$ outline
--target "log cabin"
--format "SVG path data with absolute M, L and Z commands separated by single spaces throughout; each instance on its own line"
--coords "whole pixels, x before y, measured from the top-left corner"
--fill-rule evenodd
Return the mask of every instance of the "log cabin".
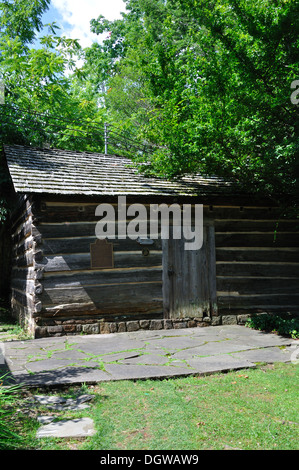
M 299 312 L 299 252 L 298 219 L 285 218 L 281 208 L 268 200 L 245 193 L 234 184 L 216 177 L 188 176 L 170 181 L 146 176 L 136 170 L 129 160 L 120 156 L 13 145 L 4 145 L 4 154 L 14 191 L 15 207 L 11 217 L 12 254 L 11 259 L 11 305 L 13 314 L 34 337 L 123 332 L 144 329 L 174 328 L 243 323 L 253 313 Z M 114 239 L 98 240 L 95 230 L 99 219 L 95 209 L 102 204 L 109 204 L 116 209 L 120 197 L 126 197 L 126 205 L 141 204 L 149 211 L 153 205 L 201 206 L 203 210 L 202 245 L 199 249 L 185 250 L 183 238 L 154 236 L 134 239 L 116 235 Z M 133 220 L 127 212 L 126 224 Z

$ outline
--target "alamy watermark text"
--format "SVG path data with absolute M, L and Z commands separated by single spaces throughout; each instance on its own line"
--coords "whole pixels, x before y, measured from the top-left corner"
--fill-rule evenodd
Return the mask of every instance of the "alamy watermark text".
M 129 238 L 133 240 L 150 238 L 151 239 L 168 239 L 171 237 L 174 239 L 184 239 L 184 250 L 198 250 L 202 247 L 203 241 L 203 206 L 200 204 L 191 205 L 187 204 L 180 205 L 175 203 L 168 206 L 167 204 L 150 204 L 149 211 L 143 204 L 135 203 L 127 206 L 126 201 L 126 196 L 118 196 L 117 212 L 112 204 L 105 203 L 98 205 L 95 212 L 95 215 L 103 218 L 97 222 L 95 231 L 97 239 L 115 239 L 113 238 L 124 239 Z M 192 208 L 194 208 L 194 213 L 192 218 Z

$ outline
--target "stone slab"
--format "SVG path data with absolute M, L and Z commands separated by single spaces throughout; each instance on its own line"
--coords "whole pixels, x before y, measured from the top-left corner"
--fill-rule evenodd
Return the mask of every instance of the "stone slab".
M 48 358 L 43 360 L 36 361 L 30 360 L 30 361 L 26 363 L 26 368 L 30 373 L 34 373 L 45 370 L 51 371 L 52 370 L 56 370 L 65 367 L 69 364 L 69 360 L 65 359 L 57 359 L 53 357 L 52 358 Z
M 66 403 L 66 399 L 62 397 L 58 396 L 39 395 L 34 395 L 33 397 L 35 401 L 39 403 L 41 405 L 47 406 L 49 405 Z
M 110 380 L 112 379 L 107 373 L 98 369 L 91 369 L 79 367 L 67 367 L 63 369 L 47 371 L 43 371 L 33 374 L 29 374 L 25 372 L 21 372 L 11 373 L 16 383 L 31 386 L 41 386 L 66 385 L 70 384 L 93 383 Z
M 246 350 L 251 348 L 251 346 L 243 343 L 232 340 L 223 340 L 208 342 L 199 346 L 192 347 L 187 349 L 180 350 L 174 353 L 172 357 L 178 358 L 201 357 L 212 356 L 222 354 L 227 354 L 238 351 Z
M 84 402 L 92 400 L 93 396 L 85 394 L 78 397 L 74 399 L 66 399 L 62 397 L 58 396 L 38 395 L 34 395 L 35 401 L 40 405 L 45 406 L 49 409 L 58 411 L 69 410 L 77 411 L 89 408 L 89 405 Z
M 92 436 L 96 433 L 93 420 L 89 418 L 77 418 L 79 419 L 63 420 L 49 423 L 41 426 L 37 432 L 36 437 L 39 438 L 51 437 L 62 438 L 79 438 Z
M 50 423 L 55 420 L 55 416 L 47 415 L 37 416 L 37 421 L 41 424 L 45 425 Z
M 189 375 L 194 373 L 194 370 L 185 364 L 183 367 L 177 366 L 142 365 L 136 364 L 137 365 L 127 364 L 123 365 L 119 364 L 107 364 L 107 372 L 109 373 L 110 379 L 106 380 L 124 380 L 147 379 L 154 379 L 162 377 L 164 378 L 171 377 Z
M 281 349 L 278 347 L 270 347 L 268 348 L 263 348 L 252 350 L 239 352 L 231 355 L 234 357 L 247 360 L 252 361 L 256 363 L 263 362 L 269 363 L 282 362 L 291 362 L 291 356 L 292 352 L 288 350 Z
M 169 362 L 169 358 L 165 356 L 154 354 L 144 354 L 144 355 L 132 357 L 125 358 L 120 361 L 123 364 L 134 364 L 153 365 L 163 365 L 168 363 Z
M 200 374 L 214 373 L 219 372 L 224 372 L 232 370 L 236 370 L 250 368 L 255 368 L 256 366 L 254 362 L 251 362 L 245 359 L 236 358 L 229 355 L 221 355 L 219 356 L 213 356 L 202 358 L 194 358 L 187 361 L 190 366 L 197 372 Z
M 65 337 L 43 338 L 34 340 L 6 342 L 3 353 L 5 362 L 9 368 L 12 376 L 17 383 L 35 386 L 46 386 L 66 384 L 95 383 L 105 381 L 172 377 L 236 369 L 243 367 L 254 367 L 256 362 L 285 361 L 288 356 L 283 352 L 283 348 L 291 347 L 296 341 L 273 334 L 267 334 L 238 325 L 221 325 L 186 329 L 143 330 L 113 334 L 107 334 Z

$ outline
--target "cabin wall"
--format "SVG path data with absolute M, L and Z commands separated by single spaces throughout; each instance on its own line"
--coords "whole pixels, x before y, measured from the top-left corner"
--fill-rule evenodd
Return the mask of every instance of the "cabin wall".
M 39 252 L 36 241 L 33 234 L 35 221 L 34 214 L 34 204 L 31 197 L 21 196 L 18 201 L 14 212 L 11 219 L 11 305 L 13 317 L 17 319 L 20 324 L 33 334 L 35 330 L 35 324 L 34 317 L 40 310 L 41 304 L 37 297 L 41 290 L 41 286 L 39 281 L 40 273 L 35 263 L 39 258 Z
M 11 246 L 10 227 L 9 220 L 5 220 L 4 222 L 0 223 L 0 284 L 0 304 L 6 306 L 9 301 L 10 291 L 11 264 Z
M 280 209 L 265 207 L 223 207 L 215 206 L 210 213 L 214 219 L 215 229 L 217 294 L 218 313 L 222 324 L 241 322 L 246 320 L 247 316 L 253 313 L 260 313 L 264 312 L 276 314 L 283 312 L 299 312 L 299 220 L 283 218 Z
M 39 222 L 36 229 L 42 242 L 41 247 L 44 256 L 37 265 L 43 273 L 42 285 L 43 291 L 39 296 L 42 307 L 36 318 L 37 327 L 36 336 L 88 333 L 108 333 L 118 331 L 133 331 L 141 328 L 162 327 L 163 309 L 162 286 L 162 257 L 161 240 L 156 240 L 150 248 L 148 256 L 143 255 L 141 245 L 136 241 L 128 239 L 120 240 L 113 240 L 113 268 L 91 268 L 90 245 L 96 242 L 95 229 L 99 217 L 95 215 L 95 208 L 103 201 L 79 203 L 42 200 L 39 207 Z
M 154 245 L 149 246 L 149 256 L 142 255 L 142 247 L 134 240 L 117 240 L 113 241 L 114 257 L 114 267 L 105 269 L 91 268 L 90 255 L 90 244 L 96 242 L 95 227 L 99 217 L 95 217 L 95 209 L 99 203 L 108 201 L 66 202 L 57 198 L 53 200 L 42 198 L 36 207 L 31 233 L 34 251 L 30 251 L 30 232 L 26 243 L 28 260 L 33 256 L 33 263 L 22 267 L 28 274 L 26 280 L 27 289 L 26 297 L 31 296 L 31 314 L 34 318 L 36 337 L 54 335 L 132 331 L 142 328 L 155 329 L 243 323 L 250 314 L 266 312 L 275 313 L 298 310 L 299 300 L 299 257 L 298 220 L 283 219 L 278 209 L 266 207 L 204 206 L 204 219 L 215 228 L 216 278 L 216 305 L 209 317 L 202 316 L 171 318 L 163 313 L 162 258 L 162 240 L 155 240 Z

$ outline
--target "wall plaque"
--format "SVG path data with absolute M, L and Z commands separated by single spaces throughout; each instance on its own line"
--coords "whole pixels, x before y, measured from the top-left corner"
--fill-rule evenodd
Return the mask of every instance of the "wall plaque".
M 109 243 L 106 239 L 101 240 L 99 239 L 95 243 L 90 244 L 91 264 L 91 268 L 114 268 L 113 249 L 113 243 Z

